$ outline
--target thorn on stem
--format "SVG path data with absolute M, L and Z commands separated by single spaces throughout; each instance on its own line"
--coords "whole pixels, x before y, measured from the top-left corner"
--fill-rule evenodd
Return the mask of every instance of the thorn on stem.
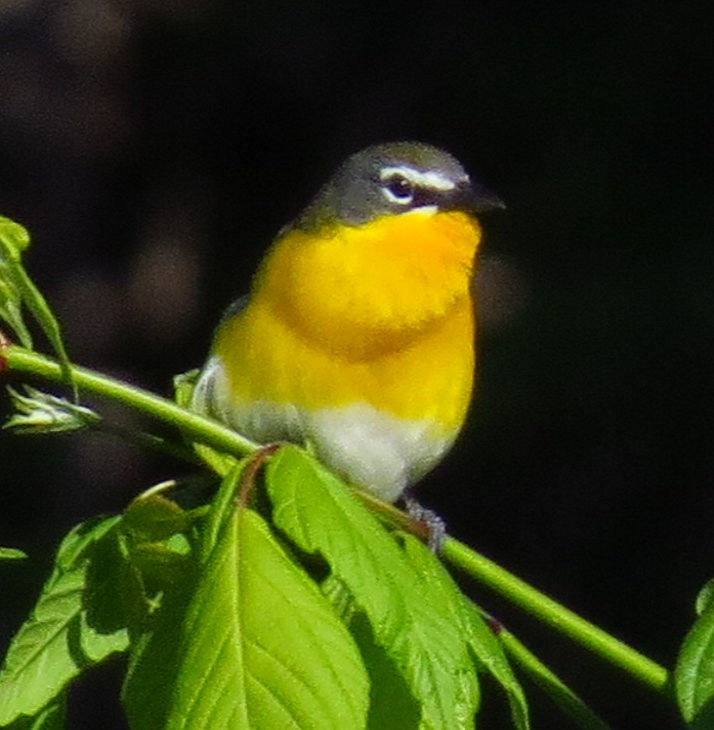
M 493 634 L 497 636 L 505 629 L 504 625 L 501 621 L 494 617 L 490 615 L 485 615 L 484 618 L 486 624 Z

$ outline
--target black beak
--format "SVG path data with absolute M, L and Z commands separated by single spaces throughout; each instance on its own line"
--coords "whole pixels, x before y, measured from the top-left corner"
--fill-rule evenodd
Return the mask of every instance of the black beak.
M 462 210 L 468 212 L 477 213 L 506 208 L 505 203 L 494 193 L 480 182 L 474 181 L 459 183 L 455 189 L 446 193 L 440 209 L 445 210 Z

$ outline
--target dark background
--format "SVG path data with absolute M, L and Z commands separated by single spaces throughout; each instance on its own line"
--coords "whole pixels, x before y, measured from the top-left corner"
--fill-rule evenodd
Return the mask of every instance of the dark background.
M 469 424 L 450 458 L 423 483 L 420 499 L 443 515 L 452 533 L 670 668 L 691 621 L 696 590 L 714 573 L 712 530 L 712 347 L 714 254 L 711 242 L 713 24 L 709 3 L 455 3 L 165 2 L 158 0 L 14 0 L 0 4 L 0 212 L 27 225 L 35 240 L 26 262 L 62 319 L 72 358 L 168 394 L 172 374 L 200 364 L 223 306 L 243 290 L 271 235 L 300 209 L 343 156 L 373 142 L 415 138 L 444 146 L 507 201 L 508 211 L 488 217 L 479 291 L 483 324 L 478 397 Z M 72 525 L 98 512 L 119 511 L 136 492 L 184 468 L 92 436 L 39 441 L 6 435 L 0 439 L 0 543 L 29 551 L 30 562 L 2 567 L 0 647 L 26 615 L 49 566 L 49 552 Z M 471 584 L 468 591 L 494 611 L 579 691 L 616 728 L 675 728 L 678 722 L 665 703 Z M 109 666 L 73 694 L 72 728 L 123 727 L 111 714 L 120 666 Z M 545 701 L 534 699 L 534 728 L 570 727 Z

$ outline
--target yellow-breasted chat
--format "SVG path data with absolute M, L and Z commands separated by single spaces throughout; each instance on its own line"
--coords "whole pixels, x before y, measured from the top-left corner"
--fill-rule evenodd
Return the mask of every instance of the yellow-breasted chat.
M 193 407 L 222 421 L 258 442 L 290 441 L 311 444 L 320 460 L 344 479 L 390 502 L 442 460 L 464 422 L 471 397 L 475 364 L 472 280 L 481 231 L 476 214 L 503 205 L 498 198 L 467 175 L 461 164 L 447 152 L 422 143 L 402 142 L 373 146 L 349 157 L 300 215 L 277 235 L 253 280 L 250 293 L 229 308 L 219 326 L 209 356 L 194 390 Z

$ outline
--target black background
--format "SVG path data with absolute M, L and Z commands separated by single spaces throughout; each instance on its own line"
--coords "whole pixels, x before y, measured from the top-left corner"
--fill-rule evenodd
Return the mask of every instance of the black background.
M 0 212 L 27 225 L 35 240 L 26 262 L 61 317 L 73 358 L 168 394 L 172 374 L 200 364 L 223 306 L 245 289 L 267 243 L 280 226 L 296 214 L 343 156 L 373 142 L 415 138 L 444 146 L 507 201 L 508 211 L 488 217 L 479 289 L 483 330 L 480 342 L 479 392 L 468 427 L 450 457 L 420 487 L 421 500 L 445 517 L 451 532 L 670 668 L 692 618 L 695 593 L 714 571 L 711 539 L 713 252 L 711 240 L 713 24 L 709 3 L 454 3 L 190 2 L 75 0 L 60 3 L 17 0 L 0 8 Z M 141 489 L 184 468 L 94 436 L 34 440 L 6 435 L 0 440 L 0 544 L 27 549 L 30 562 L 2 567 L 0 645 L 4 645 L 29 609 L 49 565 L 49 552 L 71 525 L 98 512 L 117 511 Z M 665 703 L 474 586 L 465 586 L 479 601 L 493 610 L 618 728 L 675 728 L 678 720 Z M 72 728 L 123 727 L 112 715 L 120 666 L 109 666 L 73 694 Z M 570 727 L 547 702 L 535 699 L 535 728 Z M 506 726 L 497 713 L 491 726 Z

